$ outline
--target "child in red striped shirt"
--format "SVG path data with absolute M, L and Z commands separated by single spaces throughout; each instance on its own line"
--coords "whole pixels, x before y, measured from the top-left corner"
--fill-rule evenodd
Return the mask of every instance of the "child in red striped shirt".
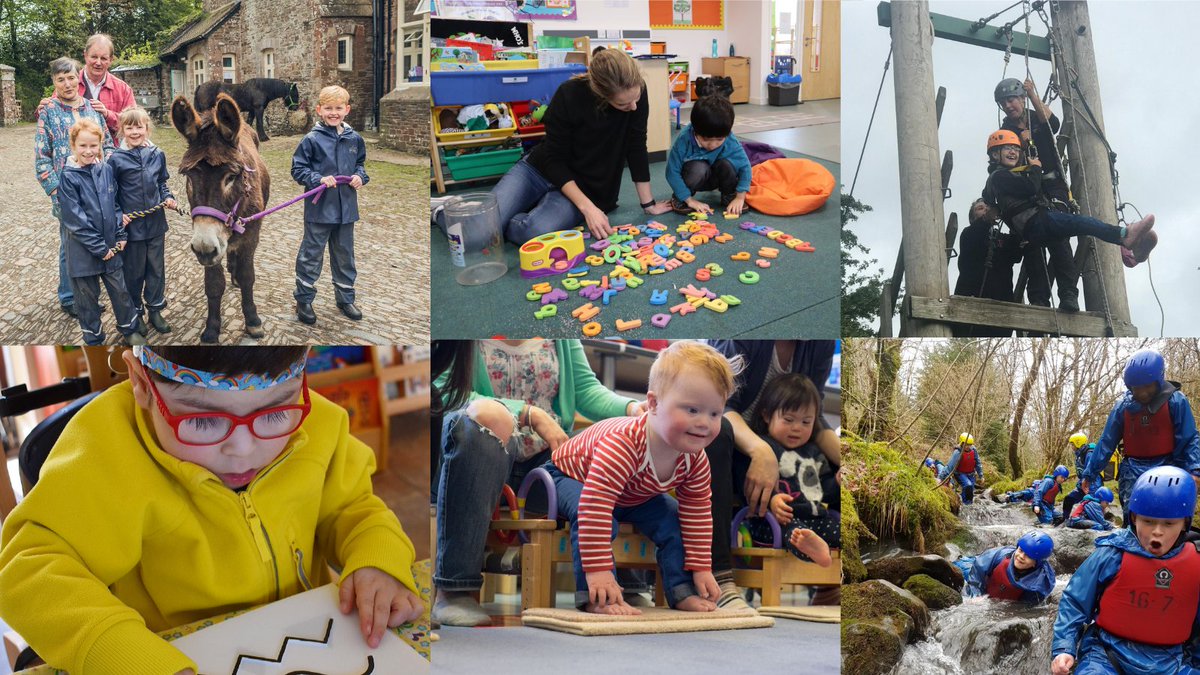
M 736 363 L 732 364 L 713 348 L 696 342 L 676 342 L 662 351 L 651 368 L 646 404 L 647 412 L 638 417 L 613 418 L 596 423 L 555 450 L 546 468 L 555 479 L 559 514 L 569 520 L 576 581 L 576 605 L 581 609 L 595 613 L 625 615 L 640 614 L 640 610 L 627 604 L 616 581 L 611 546 L 618 521 L 630 522 L 655 543 L 668 603 L 675 609 L 689 611 L 714 611 L 720 591 L 711 571 L 711 473 L 704 449 L 717 437 L 727 397 L 733 392 Z M 674 488 L 677 497 L 666 494 Z

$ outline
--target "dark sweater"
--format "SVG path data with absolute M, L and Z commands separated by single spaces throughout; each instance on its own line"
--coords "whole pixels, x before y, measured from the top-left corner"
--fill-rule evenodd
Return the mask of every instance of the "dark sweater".
M 1064 202 L 1069 201 L 1069 189 L 1066 183 L 1061 163 L 1057 154 L 1054 139 L 1060 126 L 1058 118 L 1052 113 L 1048 124 L 1043 124 L 1035 113 L 1031 112 L 1029 122 L 1031 126 L 1031 137 L 1046 176 L 1042 183 L 1042 188 L 1046 195 Z M 1015 122 L 1006 117 L 1001 128 L 1020 134 L 1020 130 Z
M 648 182 L 650 178 L 646 141 L 648 112 L 648 97 L 644 86 L 635 111 L 625 112 L 617 110 L 606 102 L 598 100 L 584 78 L 572 78 L 558 87 L 544 117 L 546 135 L 544 142 L 535 147 L 527 157 L 527 162 L 559 189 L 572 180 L 596 206 L 606 212 L 616 208 L 624 166 L 628 165 L 634 182 Z

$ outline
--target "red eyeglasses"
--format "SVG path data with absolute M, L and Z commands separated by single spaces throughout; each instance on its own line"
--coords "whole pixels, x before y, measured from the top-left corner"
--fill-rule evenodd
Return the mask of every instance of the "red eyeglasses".
M 186 445 L 213 445 L 222 442 L 231 436 L 236 427 L 245 425 L 257 439 L 266 440 L 280 438 L 296 431 L 310 412 L 311 406 L 306 373 L 302 375 L 302 404 L 283 405 L 260 410 L 246 416 L 242 416 L 219 412 L 213 412 L 179 415 L 172 414 L 167 407 L 152 378 L 147 372 L 147 377 L 159 411 L 173 430 L 178 441 Z

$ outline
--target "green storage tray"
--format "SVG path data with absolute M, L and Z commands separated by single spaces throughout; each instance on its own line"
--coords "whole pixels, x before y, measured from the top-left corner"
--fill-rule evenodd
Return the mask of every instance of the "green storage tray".
M 478 153 L 454 157 L 447 157 L 446 160 L 452 179 L 461 180 L 502 175 L 522 157 L 522 147 L 504 150 Z

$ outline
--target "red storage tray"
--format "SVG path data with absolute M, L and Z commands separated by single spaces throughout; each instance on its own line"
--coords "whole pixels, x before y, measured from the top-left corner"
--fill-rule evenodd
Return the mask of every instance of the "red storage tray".
M 517 132 L 522 135 L 526 134 L 539 133 L 544 131 L 544 124 L 536 124 L 529 126 L 519 126 L 519 119 L 532 111 L 531 101 L 511 101 L 509 106 L 513 116 L 514 123 L 518 124 Z

